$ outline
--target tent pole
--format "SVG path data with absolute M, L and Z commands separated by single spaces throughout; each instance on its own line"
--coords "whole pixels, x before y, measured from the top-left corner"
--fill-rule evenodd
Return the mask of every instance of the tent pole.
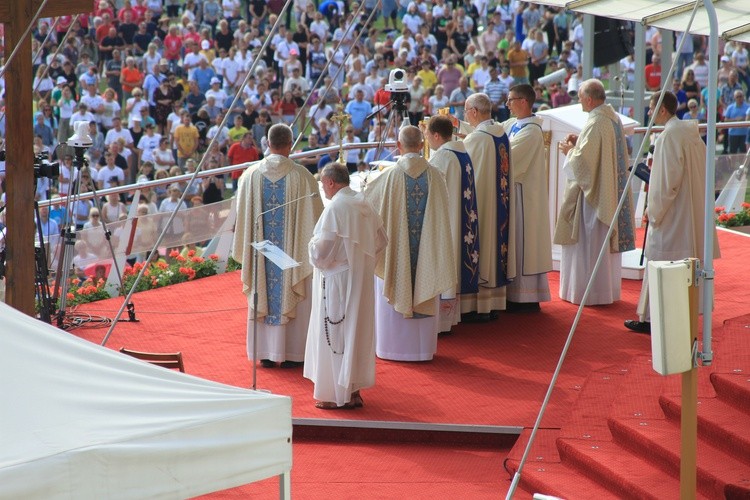
M 715 225 L 714 218 L 716 131 L 716 118 L 717 104 L 716 99 L 709 98 L 707 112 L 707 136 L 706 169 L 704 237 L 703 290 L 703 343 L 701 357 L 702 365 L 707 366 L 712 364 L 713 357 L 712 344 L 712 317 L 714 297 L 714 270 L 713 266 Z M 718 22 L 715 8 L 711 0 L 702 0 L 708 16 L 710 29 L 708 58 L 709 64 L 709 73 L 708 96 L 715 96 L 717 91 L 718 31 Z

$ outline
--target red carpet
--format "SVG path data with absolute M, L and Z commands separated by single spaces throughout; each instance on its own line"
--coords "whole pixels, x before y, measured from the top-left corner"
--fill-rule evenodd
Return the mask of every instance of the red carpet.
M 532 427 L 577 307 L 557 300 L 544 304 L 541 314 L 502 314 L 498 321 L 482 325 L 459 325 L 452 335 L 440 339 L 436 358 L 430 363 L 400 363 L 377 360 L 377 386 L 362 393 L 367 404 L 360 411 L 326 412 L 313 408 L 312 384 L 301 377 L 301 370 L 258 369 L 258 387 L 292 396 L 294 418 L 340 419 Z M 508 486 L 508 477 L 502 466 L 504 451 L 439 445 L 327 444 L 308 439 L 295 441 L 295 464 L 292 476 L 295 497 L 420 498 L 432 497 L 497 498 Z M 245 353 L 247 308 L 237 272 L 138 294 L 133 298 L 140 323 L 119 323 L 107 347 L 157 351 L 183 351 L 187 373 L 234 385 L 251 387 L 251 368 Z M 624 280 L 622 301 L 609 306 L 592 307 L 585 310 L 542 427 L 573 433 L 587 417 L 602 416 L 593 427 L 587 423 L 587 431 L 610 435 L 606 419 L 617 392 L 611 384 L 589 394 L 588 388 L 594 385 L 592 373 L 609 375 L 611 380 L 623 379 L 630 364 L 650 353 L 649 337 L 628 333 L 621 321 L 633 317 L 641 282 Z M 723 258 L 716 261 L 716 303 L 713 325 L 718 329 L 726 319 L 750 313 L 750 293 L 746 290 L 750 272 L 746 269 L 750 239 L 733 233 L 721 232 L 720 237 Z M 638 384 L 627 392 L 651 410 L 658 408 L 664 379 Z M 106 316 L 114 314 L 121 303 L 121 298 L 82 307 L 89 314 Z M 315 474 L 324 455 L 336 477 L 343 477 L 341 488 L 330 486 Z M 74 333 L 99 343 L 107 330 L 78 330 Z M 377 477 L 362 476 L 367 492 L 357 487 L 361 469 L 381 471 Z M 466 469 L 453 453 L 481 461 Z M 555 436 L 545 451 L 546 457 L 556 457 Z M 484 470 L 489 474 L 477 482 L 470 472 Z M 456 494 L 464 483 L 473 485 L 470 494 Z M 558 275 L 551 272 L 550 285 L 556 295 Z M 561 477 L 572 477 L 567 464 L 561 464 Z M 717 353 L 716 366 L 722 363 Z

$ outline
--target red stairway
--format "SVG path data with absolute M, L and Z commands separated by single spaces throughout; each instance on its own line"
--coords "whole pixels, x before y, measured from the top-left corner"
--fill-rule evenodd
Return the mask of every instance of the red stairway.
M 681 375 L 662 377 L 652 370 L 650 356 L 635 356 L 628 365 L 592 372 L 568 418 L 560 429 L 541 429 L 523 471 L 517 498 L 527 498 L 529 494 L 540 493 L 569 499 L 608 498 L 657 499 L 679 498 Z M 698 498 L 750 499 L 750 315 L 726 321 L 714 338 L 715 363 L 711 366 L 699 369 L 698 406 L 698 465 L 697 478 Z M 512 475 L 517 469 L 530 433 L 527 428 L 509 455 L 505 467 Z

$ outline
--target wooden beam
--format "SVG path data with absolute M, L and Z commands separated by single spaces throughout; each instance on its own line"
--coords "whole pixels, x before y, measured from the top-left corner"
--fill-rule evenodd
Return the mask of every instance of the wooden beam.
M 33 169 L 34 158 L 33 153 L 32 73 L 31 36 L 20 42 L 21 37 L 42 2 L 38 0 L 0 0 L 0 22 L 5 23 L 5 52 L 7 57 L 15 47 L 19 45 L 19 49 L 8 65 L 5 78 L 6 84 L 6 221 L 8 225 L 6 243 L 7 256 L 6 303 L 30 316 L 35 316 L 35 299 L 34 282 L 35 272 L 34 249 L 34 231 L 35 227 L 33 205 L 35 191 Z M 90 0 L 51 0 L 42 12 L 41 17 L 89 12 L 92 7 Z
M 40 17 L 55 17 L 65 15 L 72 15 L 80 13 L 88 13 L 93 11 L 94 5 L 92 1 L 83 2 L 80 0 L 49 0 L 43 12 Z M 11 6 L 17 6 L 23 9 L 29 8 L 27 16 L 23 19 L 24 24 L 18 25 L 19 33 L 19 37 L 23 32 L 31 19 L 41 5 L 43 0 L 16 0 L 2 0 L 0 3 L 0 23 L 14 23 L 14 20 Z M 6 57 L 11 52 L 6 51 Z

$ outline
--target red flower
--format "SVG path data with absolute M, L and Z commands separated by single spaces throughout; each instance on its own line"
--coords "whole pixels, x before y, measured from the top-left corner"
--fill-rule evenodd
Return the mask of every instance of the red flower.
M 204 261 L 205 260 L 201 257 L 192 257 L 191 260 L 191 262 L 196 263 L 203 263 Z
M 169 255 L 169 257 L 175 258 L 180 255 L 178 251 L 176 250 L 172 250 Z
M 217 254 L 212 254 L 208 257 L 213 261 L 218 261 L 219 257 Z
M 742 208 L 745 209 L 749 209 L 750 207 L 750 203 L 746 202 L 743 202 L 741 205 Z
M 73 300 L 75 299 L 75 295 L 72 293 L 67 293 L 66 296 L 67 300 Z
M 721 206 L 716 206 L 714 210 L 716 214 L 723 212 L 725 209 L 725 207 Z
M 733 218 L 734 214 L 722 214 L 718 217 L 718 221 L 722 223 L 726 223 Z
M 178 255 L 174 258 L 179 262 L 186 262 L 186 258 L 184 256 L 177 254 Z
M 192 249 L 187 252 L 187 257 L 193 257 L 195 254 L 196 253 L 194 249 L 193 251 Z
M 158 267 L 163 270 L 165 270 L 169 267 L 167 263 L 163 261 L 160 261 L 156 263 L 157 267 Z

